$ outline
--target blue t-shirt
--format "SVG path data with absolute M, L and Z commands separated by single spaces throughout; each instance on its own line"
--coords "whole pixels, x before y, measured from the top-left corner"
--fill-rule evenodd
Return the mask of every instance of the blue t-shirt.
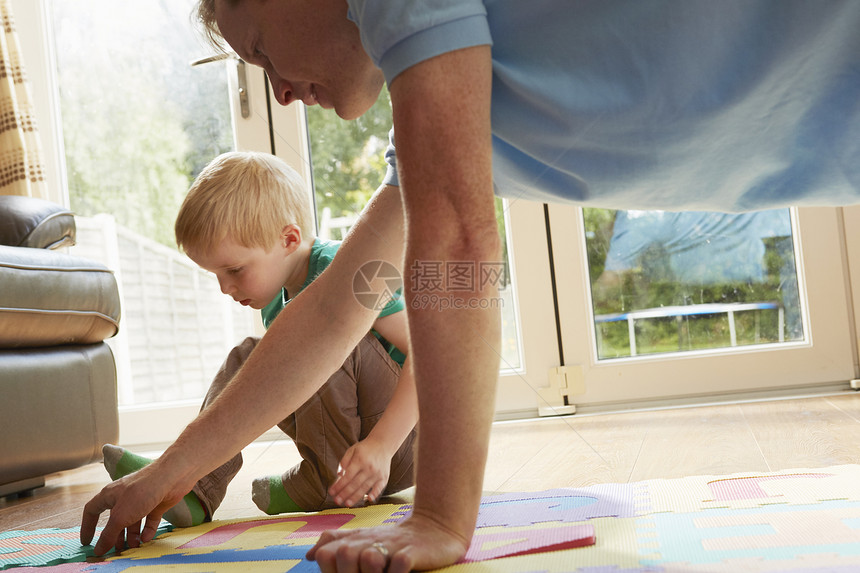
M 332 261 L 342 241 L 333 241 L 316 238 L 311 248 L 308 265 L 308 273 L 305 281 L 296 293 L 291 295 L 284 289 L 265 307 L 261 311 L 263 325 L 267 329 L 293 297 L 297 295 L 311 284 L 328 266 Z M 405 304 L 399 290 L 382 308 L 378 316 L 381 318 L 405 310 Z M 377 337 L 386 349 L 391 357 L 402 366 L 406 356 L 396 347 L 383 338 L 380 334 L 373 330 L 373 334 Z
M 860 2 L 853 0 L 648 0 L 584 1 L 540 0 L 349 0 L 349 17 L 359 25 L 363 46 L 390 82 L 404 70 L 421 61 L 454 49 L 491 44 L 493 61 L 492 112 L 494 178 L 497 194 L 506 197 L 625 209 L 746 211 L 796 205 L 844 205 L 860 203 Z M 397 185 L 393 136 L 386 183 Z

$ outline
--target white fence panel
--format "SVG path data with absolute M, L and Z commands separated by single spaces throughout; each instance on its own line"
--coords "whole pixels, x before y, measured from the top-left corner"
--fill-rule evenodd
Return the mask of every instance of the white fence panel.
M 214 276 L 200 269 L 183 254 L 117 225 L 109 214 L 89 218 L 77 217 L 77 244 L 71 252 L 102 262 L 116 273 L 120 289 L 122 312 L 119 335 L 110 342 L 118 364 L 120 405 L 132 405 L 202 399 L 211 380 L 229 350 L 245 337 L 253 334 L 255 329 L 254 311 L 239 306 L 221 292 Z

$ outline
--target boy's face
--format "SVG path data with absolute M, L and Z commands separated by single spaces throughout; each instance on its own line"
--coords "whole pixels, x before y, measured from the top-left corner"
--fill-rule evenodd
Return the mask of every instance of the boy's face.
M 220 31 L 226 41 L 243 60 L 263 68 L 269 77 L 276 98 L 282 106 L 296 100 L 334 110 L 343 119 L 354 119 L 364 114 L 377 99 L 384 81 L 381 71 L 375 67 L 361 45 L 358 28 L 346 18 L 347 6 L 343 0 L 242 0 L 234 5 L 226 0 L 215 0 L 216 20 Z
M 231 238 L 227 237 L 217 246 L 206 253 L 188 251 L 188 255 L 198 266 L 212 273 L 217 277 L 222 292 L 241 304 L 256 309 L 263 309 L 283 288 L 291 270 L 291 264 L 288 252 L 276 245 L 267 252 L 259 247 L 245 247 L 234 242 Z

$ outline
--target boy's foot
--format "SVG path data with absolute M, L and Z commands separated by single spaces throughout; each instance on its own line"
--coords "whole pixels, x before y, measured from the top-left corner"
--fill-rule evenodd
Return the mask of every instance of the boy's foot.
M 132 453 L 118 446 L 107 444 L 103 447 L 104 465 L 111 478 L 115 480 L 132 473 L 150 464 L 153 460 Z M 201 524 L 207 519 L 207 513 L 196 494 L 190 492 L 178 503 L 164 514 L 163 518 L 176 527 L 189 527 Z
M 284 488 L 281 476 L 269 476 L 253 480 L 252 485 L 252 499 L 259 509 L 269 515 L 273 515 L 282 513 L 297 512 L 304 511 L 290 497 Z

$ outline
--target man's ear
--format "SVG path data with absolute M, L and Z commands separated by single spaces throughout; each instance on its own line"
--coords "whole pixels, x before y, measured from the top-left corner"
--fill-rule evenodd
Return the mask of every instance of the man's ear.
M 302 243 L 302 233 L 300 228 L 296 224 L 291 224 L 283 227 L 280 237 L 281 246 L 290 254 L 296 250 Z

